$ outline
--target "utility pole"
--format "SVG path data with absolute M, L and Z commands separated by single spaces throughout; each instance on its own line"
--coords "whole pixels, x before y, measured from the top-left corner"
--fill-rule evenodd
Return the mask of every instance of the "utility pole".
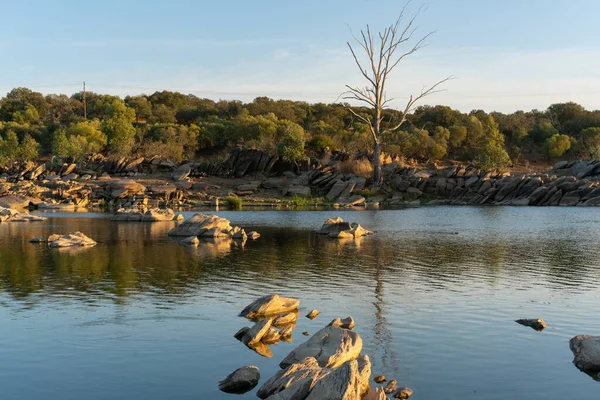
M 88 120 L 87 119 L 87 112 L 86 95 L 86 85 L 84 80 L 83 82 L 83 99 L 84 115 L 84 119 Z

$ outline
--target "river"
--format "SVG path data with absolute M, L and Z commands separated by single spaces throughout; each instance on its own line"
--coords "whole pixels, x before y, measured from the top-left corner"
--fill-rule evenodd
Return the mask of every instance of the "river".
M 534 398 L 597 399 L 600 384 L 575 368 L 567 341 L 577 334 L 600 334 L 597 312 L 600 301 L 600 213 L 594 208 L 520 207 L 425 207 L 416 209 L 365 211 L 218 211 L 235 224 L 261 232 L 262 237 L 245 245 L 204 243 L 197 248 L 184 247 L 166 235 L 175 223 L 143 223 L 111 222 L 107 214 L 50 214 L 47 223 L 0 223 L 0 386 L 3 400 L 22 399 L 255 399 L 255 390 L 239 397 L 218 392 L 217 382 L 242 365 L 255 365 L 260 368 L 263 382 L 277 371 L 279 361 L 306 338 L 301 331 L 315 332 L 335 317 L 352 316 L 373 364 L 373 376 L 383 374 L 414 390 L 413 399 L 529 399 Z M 291 342 L 271 346 L 272 358 L 261 357 L 231 336 L 249 322 L 238 316 L 243 307 L 261 295 L 275 293 L 300 299 L 300 317 Z M 313 235 L 326 218 L 336 216 L 360 223 L 377 234 L 358 241 L 340 241 Z M 79 230 L 98 241 L 96 248 L 59 250 L 28 243 L 32 237 Z M 543 318 L 549 326 L 541 333 L 515 323 L 517 318 Z M 315 307 L 322 312 L 313 322 L 302 316 Z

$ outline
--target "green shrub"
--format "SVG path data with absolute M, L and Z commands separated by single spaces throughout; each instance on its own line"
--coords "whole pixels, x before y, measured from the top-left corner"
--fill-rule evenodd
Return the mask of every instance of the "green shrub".
M 242 199 L 237 196 L 229 196 L 224 199 L 224 200 L 228 207 L 235 210 L 241 210 L 242 208 Z

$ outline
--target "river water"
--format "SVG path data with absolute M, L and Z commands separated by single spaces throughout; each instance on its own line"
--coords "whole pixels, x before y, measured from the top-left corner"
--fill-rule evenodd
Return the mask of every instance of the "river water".
M 216 382 L 243 365 L 258 365 L 262 374 L 261 383 L 277 371 L 279 361 L 306 338 L 301 332 L 315 332 L 335 317 L 353 316 L 373 366 L 373 376 L 383 374 L 414 390 L 413 399 L 598 399 L 600 384 L 574 367 L 568 341 L 574 334 L 600 334 L 600 320 L 597 313 L 600 302 L 600 212 L 591 208 L 471 207 L 425 207 L 416 209 L 368 211 L 266 211 L 217 212 L 239 226 L 260 231 L 263 237 L 242 247 L 232 243 L 205 243 L 196 248 L 185 247 L 166 235 L 175 223 L 139 223 L 111 222 L 106 214 L 49 214 L 48 222 L 0 224 L 0 386 L 2 399 L 253 399 L 256 391 L 240 396 L 219 393 Z M 242 308 L 259 296 L 271 293 L 300 298 L 300 316 L 291 342 L 271 346 L 272 358 L 262 357 L 231 337 L 249 322 L 237 316 Z M 360 223 L 377 234 L 358 241 L 338 241 L 313 235 L 326 218 L 336 216 Z M 32 237 L 79 230 L 98 241 L 98 247 L 79 250 L 58 250 L 28 243 Z M 548 323 L 548 328 L 540 333 L 515 323 L 515 319 L 540 317 Z M 314 322 L 302 316 L 315 307 L 322 311 Z

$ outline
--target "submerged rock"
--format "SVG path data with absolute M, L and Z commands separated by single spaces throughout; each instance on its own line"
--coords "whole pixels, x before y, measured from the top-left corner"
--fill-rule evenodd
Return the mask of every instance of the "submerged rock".
M 584 371 L 594 371 L 592 372 L 600 371 L 600 336 L 580 335 L 572 338 L 569 343 L 570 348 L 574 355 L 573 363 L 580 369 Z
M 54 248 L 75 247 L 85 247 L 94 246 L 98 243 L 88 237 L 84 234 L 80 232 L 72 232 L 64 235 L 51 242 L 50 247 Z
M 394 394 L 394 398 L 397 399 L 407 399 L 411 396 L 413 392 L 410 388 L 406 387 L 401 387 Z
M 314 357 L 318 362 L 320 366 L 325 367 L 335 368 L 350 360 L 354 360 L 359 356 L 362 349 L 362 340 L 357 333 L 346 329 L 330 326 L 328 326 L 315 333 L 311 338 L 288 354 L 280 364 L 280 368 L 285 368 L 293 364 L 300 362 L 308 357 Z
M 385 376 L 381 375 L 374 377 L 374 382 L 379 384 L 385 382 L 386 380 Z
M 242 310 L 240 316 L 252 319 L 278 315 L 292 311 L 297 309 L 299 305 L 299 300 L 291 298 L 281 297 L 276 294 L 264 296 L 256 300 Z
M 254 366 L 246 366 L 236 370 L 230 374 L 223 380 L 219 382 L 219 388 L 222 392 L 237 394 L 243 394 L 253 389 L 258 383 L 260 379 L 260 372 L 258 368 Z
M 542 319 L 520 319 L 515 321 L 516 322 L 524 326 L 527 326 L 532 328 L 537 331 L 541 331 L 546 328 L 546 324 L 544 320 Z

